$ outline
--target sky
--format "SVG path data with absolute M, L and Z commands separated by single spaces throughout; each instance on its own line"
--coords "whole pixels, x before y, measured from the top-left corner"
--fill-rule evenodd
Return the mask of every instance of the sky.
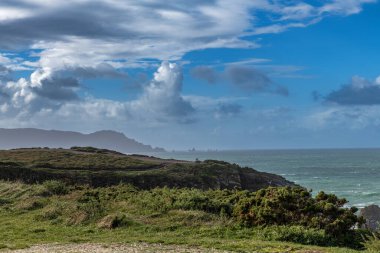
M 380 147 L 380 0 L 313 0 L 309 1 L 277 0 L 197 0 L 190 1 L 128 0 L 1 0 L 0 6 L 0 128 L 34 128 L 76 131 L 87 133 L 105 129 L 119 131 L 139 141 L 171 150 L 206 149 L 259 149 Z

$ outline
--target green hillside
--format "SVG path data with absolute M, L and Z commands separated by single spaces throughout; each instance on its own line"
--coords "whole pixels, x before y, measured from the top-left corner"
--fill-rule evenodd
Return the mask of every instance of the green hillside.
M 60 180 L 70 184 L 86 184 L 95 187 L 101 187 L 125 183 L 131 184 L 141 189 L 149 189 L 157 187 L 183 187 L 205 189 L 243 189 L 254 191 L 269 186 L 281 186 L 292 185 L 292 183 L 277 175 L 255 171 L 250 168 L 243 168 L 237 165 L 219 161 L 189 162 L 185 161 L 165 160 L 152 157 L 137 155 L 126 155 L 113 151 L 88 147 L 84 148 L 75 147 L 70 150 L 60 149 L 21 149 L 6 151 L 0 151 L 0 179 L 7 180 L 20 180 L 27 183 L 40 183 L 47 180 Z

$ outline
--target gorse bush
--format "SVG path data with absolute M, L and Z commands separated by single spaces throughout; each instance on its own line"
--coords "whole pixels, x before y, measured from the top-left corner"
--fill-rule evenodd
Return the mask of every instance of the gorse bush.
M 362 224 L 363 220 L 355 215 L 357 208 L 346 208 L 342 207 L 348 202 L 344 199 L 340 199 L 334 195 L 321 192 L 313 199 L 311 193 L 304 188 L 300 187 L 280 187 L 278 188 L 270 187 L 258 191 L 240 199 L 235 205 L 233 214 L 241 224 L 248 226 L 289 225 L 295 225 L 324 230 L 329 237 L 337 244 L 354 244 L 353 247 L 359 247 L 358 240 L 353 230 L 353 226 Z
M 350 245 L 354 247 L 360 247 L 358 242 L 362 241 L 353 230 L 354 226 L 359 224 L 363 221 L 355 215 L 357 208 L 345 208 L 346 200 L 339 198 L 332 194 L 320 193 L 314 197 L 307 189 L 300 187 L 271 187 L 254 192 L 235 190 L 212 190 L 204 191 L 197 189 L 187 189 L 157 188 L 150 190 L 138 190 L 132 186 L 121 185 L 107 188 L 90 189 L 79 199 L 81 209 L 86 211 L 90 217 L 98 217 L 105 213 L 104 205 L 117 201 L 123 201 L 128 205 L 139 207 L 139 212 L 148 214 L 154 212 L 166 213 L 171 210 L 191 210 L 202 211 L 234 220 L 243 227 L 274 226 L 294 226 L 293 230 L 278 230 L 278 234 L 285 235 L 281 238 L 290 238 L 294 241 L 305 241 L 316 242 L 328 239 L 324 244 L 339 245 Z M 299 227 L 310 229 L 310 233 L 303 234 Z M 303 237 L 309 234 L 315 236 L 308 239 Z M 323 231 L 323 237 L 319 232 Z
M 89 189 L 81 198 L 78 202 L 94 205 L 94 208 L 99 210 L 103 203 L 116 200 L 123 201 L 139 206 L 146 210 L 165 212 L 172 210 L 198 210 L 216 214 L 222 214 L 229 217 L 235 218 L 241 225 L 249 227 L 257 226 L 282 225 L 290 225 L 301 226 L 324 230 L 329 235 L 336 237 L 352 230 L 352 228 L 363 220 L 355 215 L 357 208 L 345 208 L 344 205 L 348 202 L 344 199 L 341 199 L 332 194 L 320 193 L 314 198 L 309 191 L 301 187 L 271 187 L 254 192 L 243 191 L 239 190 L 212 190 L 204 191 L 197 189 L 187 189 L 157 188 L 150 190 L 139 190 L 131 186 L 120 185 L 106 188 Z

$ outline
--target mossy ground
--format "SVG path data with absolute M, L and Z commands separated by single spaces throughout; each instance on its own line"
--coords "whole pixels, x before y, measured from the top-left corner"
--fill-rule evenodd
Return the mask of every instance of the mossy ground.
M 321 236 L 313 234 L 320 232 L 306 230 L 296 227 L 245 228 L 238 226 L 234 220 L 221 214 L 214 214 L 199 210 L 185 210 L 178 206 L 169 209 L 159 205 L 161 201 L 154 191 L 136 191 L 134 187 L 122 185 L 111 188 L 103 188 L 95 189 L 83 187 L 71 187 L 67 192 L 55 191 L 60 185 L 49 184 L 39 185 L 30 185 L 17 182 L 8 182 L 0 181 L 0 248 L 22 248 L 37 244 L 56 243 L 81 243 L 88 242 L 109 244 L 114 243 L 127 243 L 142 242 L 199 246 L 205 248 L 213 248 L 241 252 L 358 252 L 347 248 L 331 248 L 276 241 L 286 239 L 285 235 L 290 235 L 300 233 L 310 233 L 310 237 Z M 371 248 L 365 252 L 377 252 L 378 242 L 373 240 Z M 190 190 L 181 189 L 174 194 L 192 194 Z M 177 191 L 172 189 L 161 189 L 160 191 Z

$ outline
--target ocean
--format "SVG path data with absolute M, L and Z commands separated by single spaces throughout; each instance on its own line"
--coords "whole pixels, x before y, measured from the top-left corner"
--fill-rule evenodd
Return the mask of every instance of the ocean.
M 232 163 L 236 163 L 242 166 L 248 166 L 260 171 L 274 173 L 282 176 L 291 181 L 313 190 L 314 194 L 322 190 L 329 193 L 333 193 L 340 197 L 346 198 L 349 202 L 348 206 L 362 207 L 371 204 L 375 204 L 380 205 L 380 149 L 324 149 L 318 150 L 252 150 L 230 151 L 208 151 L 202 152 L 198 151 L 180 152 L 171 152 L 155 154 L 153 155 L 163 158 L 171 158 L 185 160 L 193 160 L 197 159 L 201 160 L 210 159 L 223 160 Z

